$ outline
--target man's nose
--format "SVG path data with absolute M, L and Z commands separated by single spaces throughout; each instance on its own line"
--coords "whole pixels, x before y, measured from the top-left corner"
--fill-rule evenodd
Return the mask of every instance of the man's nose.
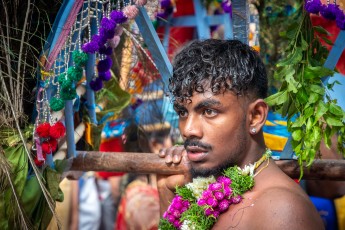
M 183 137 L 188 138 L 194 137 L 201 138 L 202 136 L 202 126 L 200 118 L 199 119 L 198 115 L 192 115 L 190 114 L 184 121 L 180 122 L 180 129 L 182 132 Z

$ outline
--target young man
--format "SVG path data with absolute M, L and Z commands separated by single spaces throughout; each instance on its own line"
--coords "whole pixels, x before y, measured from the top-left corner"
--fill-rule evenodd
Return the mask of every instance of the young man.
M 209 39 L 202 41 L 194 41 L 182 50 L 175 58 L 173 76 L 170 80 L 170 90 L 174 99 L 174 106 L 179 118 L 179 128 L 184 141 L 184 145 L 161 150 L 159 156 L 165 158 L 166 164 L 182 164 L 186 169 L 184 175 L 159 176 L 158 184 L 161 206 L 161 215 L 165 212 L 171 203 L 177 185 L 182 186 L 191 181 L 192 178 L 213 176 L 217 178 L 226 169 L 235 165 L 243 168 L 258 161 L 266 151 L 262 130 L 268 111 L 268 106 L 263 100 L 267 95 L 267 77 L 264 66 L 257 53 L 248 46 L 236 40 L 229 41 Z M 220 214 L 211 228 L 216 229 L 313 229 L 323 229 L 323 224 L 315 208 L 299 185 L 282 172 L 274 162 L 268 158 L 261 163 L 254 171 L 254 187 L 242 195 L 242 200 L 238 203 L 230 201 L 230 207 Z

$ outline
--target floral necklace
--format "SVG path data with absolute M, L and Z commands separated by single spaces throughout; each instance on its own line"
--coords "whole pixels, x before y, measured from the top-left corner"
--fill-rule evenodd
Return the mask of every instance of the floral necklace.
M 228 210 L 229 206 L 232 204 L 238 204 L 242 199 L 242 194 L 251 189 L 254 185 L 254 177 L 263 169 L 268 166 L 269 160 L 271 153 L 271 149 L 266 149 L 266 150 L 262 157 L 258 161 L 253 164 L 246 165 L 243 170 L 239 167 L 235 166 L 227 168 L 217 179 L 213 176 L 205 178 L 199 177 L 193 179 L 193 182 L 189 183 L 184 186 L 176 188 L 176 195 L 173 199 L 167 211 L 163 215 L 163 219 L 161 217 L 159 229 L 164 230 L 171 230 L 206 229 L 210 229 L 215 223 L 220 214 Z M 265 160 L 268 160 L 267 165 L 255 174 L 253 170 L 257 169 Z

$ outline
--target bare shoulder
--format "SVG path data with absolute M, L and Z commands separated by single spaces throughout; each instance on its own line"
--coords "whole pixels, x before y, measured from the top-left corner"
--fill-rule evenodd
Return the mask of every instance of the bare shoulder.
M 298 189 L 284 186 L 276 186 L 268 189 L 258 196 L 254 204 L 256 212 L 260 212 L 260 217 L 253 222 L 257 225 L 268 224 L 270 226 L 261 226 L 265 229 L 314 229 L 324 229 L 322 221 L 316 209 L 310 200 L 308 196 Z

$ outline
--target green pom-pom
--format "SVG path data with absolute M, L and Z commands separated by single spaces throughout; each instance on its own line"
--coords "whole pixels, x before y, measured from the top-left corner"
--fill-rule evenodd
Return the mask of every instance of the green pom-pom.
M 68 76 L 68 79 L 72 79 L 70 80 L 75 81 L 79 82 L 83 75 L 83 68 L 81 67 L 76 66 L 74 67 L 69 67 L 67 72 Z
M 68 88 L 61 88 L 60 95 L 63 100 L 73 100 L 77 95 L 75 87 L 70 87 Z
M 59 111 L 63 109 L 65 105 L 65 104 L 64 100 L 60 98 L 52 97 L 50 100 L 50 108 L 54 111 Z
M 86 53 L 76 50 L 75 50 L 72 55 L 73 60 L 76 66 L 81 67 L 81 66 L 85 66 L 88 59 L 88 55 Z
M 69 88 L 73 86 L 73 81 L 68 77 L 67 79 L 66 74 L 61 74 L 58 78 L 58 82 L 62 88 Z

